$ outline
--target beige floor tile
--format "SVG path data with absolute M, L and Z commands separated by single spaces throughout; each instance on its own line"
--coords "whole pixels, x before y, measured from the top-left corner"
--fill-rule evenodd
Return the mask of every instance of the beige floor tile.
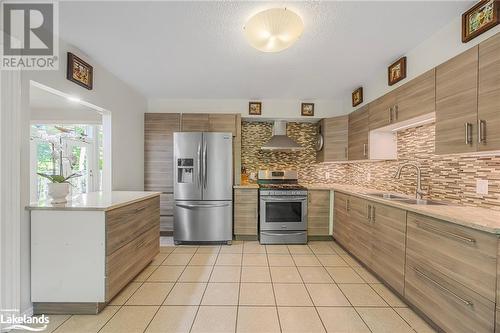
M 316 254 L 336 254 L 336 253 L 330 245 L 330 242 L 324 241 L 320 241 L 316 242 L 309 242 L 308 245 L 311 250 Z
M 210 277 L 211 272 L 213 268 L 213 266 L 187 266 L 179 278 L 178 282 L 208 282 Z
M 300 283 L 303 281 L 302 280 L 298 271 L 296 267 L 270 267 L 272 282 L 275 283 Z
M 201 304 L 204 305 L 238 305 L 239 283 L 209 283 L 205 291 Z
M 340 245 L 335 242 L 331 242 L 330 245 L 334 250 L 337 254 L 342 255 L 348 254 L 347 253 Z
M 120 309 L 102 329 L 99 333 L 121 333 L 125 332 L 130 333 L 143 332 L 155 314 L 159 307 L 160 306 L 125 306 Z
M 198 247 L 194 246 L 177 246 L 173 252 L 175 254 L 193 254 L 197 251 Z
M 198 308 L 197 306 L 162 306 L 160 308 L 147 328 L 146 333 L 188 333 L 190 330 Z
M 316 257 L 315 255 L 294 254 L 292 256 L 296 266 L 322 266 L 322 265 Z
M 278 284 L 274 283 L 273 286 L 276 298 L 276 302 L 278 306 L 313 306 L 313 304 L 306 289 L 304 284 Z
M 184 266 L 188 264 L 193 255 L 194 254 L 180 253 L 175 253 L 175 252 L 171 254 L 163 261 L 162 265 L 179 265 Z
M 293 260 L 291 255 L 287 254 L 268 254 L 269 267 L 270 266 L 276 266 L 274 267 L 280 266 L 284 267 L 285 266 L 295 266 L 295 262 Z
M 243 266 L 268 266 L 267 255 L 265 254 L 245 253 L 243 255 L 243 260 L 242 262 Z
M 222 249 L 221 252 L 218 256 L 216 263 L 216 265 L 234 265 L 238 266 L 241 265 L 242 261 L 242 254 L 238 253 L 222 253 Z
M 241 270 L 241 266 L 214 266 L 210 279 L 210 282 L 239 282 L 240 280 Z
M 409 332 L 414 332 L 412 328 L 391 308 L 357 308 L 356 309 L 362 318 L 368 326 L 373 333 L 379 333 L 396 332 L 400 333 Z
M 310 295 L 315 306 L 350 306 L 349 302 L 338 287 L 337 285 L 333 284 L 306 284 L 306 287 Z
M 220 253 L 221 254 L 226 254 L 243 253 L 243 242 L 239 242 L 233 241 L 233 244 L 231 245 L 225 245 L 221 246 Z
M 343 260 L 347 262 L 351 267 L 360 266 L 360 264 L 355 258 L 350 255 L 346 253 L 347 254 L 340 254 Z
M 384 307 L 389 305 L 367 284 L 338 284 L 339 287 L 354 307 L 355 306 L 375 306 Z
M 214 254 L 218 254 L 220 250 L 221 246 L 199 246 L 196 252 L 197 253 Z
M 199 309 L 191 331 L 193 333 L 217 333 L 234 332 L 236 327 L 236 323 L 237 307 L 233 307 L 205 306 L 201 306 Z
M 149 282 L 176 282 L 185 268 L 185 266 L 159 266 L 149 277 L 147 280 Z
M 174 284 L 172 283 L 152 283 L 146 282 L 134 293 L 126 303 L 126 305 L 160 305 L 163 303 Z
M 340 255 L 317 255 L 317 257 L 320 262 L 323 266 L 342 267 L 348 267 L 349 265 L 344 261 Z
M 189 265 L 214 265 L 217 258 L 217 253 L 213 254 L 207 253 L 197 253 L 195 254 L 194 254 L 189 263 Z
M 334 283 L 333 279 L 331 277 L 328 273 L 325 268 L 321 266 L 322 267 L 298 267 L 299 272 L 302 278 L 305 283 Z
M 239 305 L 275 305 L 275 301 L 274 297 L 273 288 L 271 283 L 241 283 L 240 290 Z
M 271 282 L 271 278 L 269 268 L 267 267 L 256 267 L 250 266 L 246 267 L 244 266 L 241 270 L 241 282 Z
M 156 255 L 153 260 L 150 264 L 153 265 L 161 265 L 161 263 L 170 255 L 167 253 L 160 253 Z
M 418 333 L 435 333 L 436 331 L 412 310 L 408 308 L 395 308 L 394 310 Z
M 370 284 L 373 289 L 392 307 L 407 307 L 407 305 L 394 293 L 385 286 L 382 284 Z
M 277 313 L 277 309 L 274 307 L 239 307 L 238 311 L 237 326 L 236 333 L 279 333 L 280 331 L 279 321 Z
M 278 307 L 279 319 L 281 324 L 282 332 L 285 333 L 291 332 L 294 333 L 303 333 L 305 332 L 310 333 L 325 332 L 324 328 L 318 315 L 314 307 Z
M 290 253 L 288 249 L 287 245 L 266 245 L 266 250 L 268 254 L 288 254 Z
M 71 317 L 70 315 L 47 315 L 49 322 L 47 325 L 47 328 L 42 332 L 46 333 L 50 333 L 53 332 Z M 22 329 L 15 329 L 8 331 L 11 333 L 26 333 L 30 331 L 23 329 Z M 36 329 L 44 326 L 45 325 L 35 324 L 25 325 L 27 326 Z M 4 328 L 4 325 L 7 326 L 6 324 L 2 324 L 0 327 Z M 36 316 L 34 317 L 38 317 L 40 316 Z
M 165 253 L 169 254 L 175 250 L 175 247 L 173 246 L 160 246 L 160 253 Z
M 207 283 L 181 283 L 177 282 L 174 286 L 168 296 L 163 305 L 199 305 L 201 301 L 204 292 L 206 288 Z
M 98 332 L 108 321 L 120 308 L 119 306 L 108 306 L 102 311 L 96 315 L 73 315 L 60 326 L 54 333 L 81 333 Z
M 353 308 L 345 307 L 321 307 L 317 308 L 318 312 L 323 323 L 329 333 L 370 333 L 370 331 L 366 325 L 361 318 Z M 398 333 L 396 332 L 386 332 L 389 333 Z
M 138 282 L 142 282 L 146 281 L 155 270 L 161 266 L 150 265 L 145 268 L 135 277 L 133 281 Z
M 110 305 L 123 305 L 141 285 L 143 283 L 137 282 L 131 282 L 116 296 L 111 300 Z
M 370 283 L 381 283 L 374 275 L 369 272 L 364 268 L 360 266 L 353 266 L 353 269 L 362 277 L 365 282 Z
M 365 281 L 350 267 L 326 267 L 326 268 L 328 272 L 336 283 L 365 283 Z
M 265 245 L 261 245 L 258 241 L 247 241 L 249 242 L 244 242 L 243 249 L 243 253 L 255 253 L 266 254 L 266 247 Z
M 288 245 L 288 249 L 291 254 L 313 254 L 313 253 L 307 245 Z

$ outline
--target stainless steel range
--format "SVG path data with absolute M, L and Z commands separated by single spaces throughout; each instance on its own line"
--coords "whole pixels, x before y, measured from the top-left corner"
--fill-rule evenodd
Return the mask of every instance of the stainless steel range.
M 276 171 L 260 170 L 258 174 L 260 213 L 260 243 L 265 244 L 307 244 L 307 189 L 298 184 L 298 176 L 296 171 Z

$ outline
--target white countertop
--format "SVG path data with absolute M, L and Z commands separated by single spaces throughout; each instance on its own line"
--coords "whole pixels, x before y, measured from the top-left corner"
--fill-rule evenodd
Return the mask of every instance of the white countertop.
M 114 191 L 110 192 L 94 192 L 78 195 L 72 198 L 65 204 L 51 204 L 49 200 L 42 200 L 38 202 L 34 202 L 27 206 L 27 210 L 95 210 L 106 211 L 114 209 L 136 202 L 151 198 L 160 195 L 160 192 L 127 191 Z

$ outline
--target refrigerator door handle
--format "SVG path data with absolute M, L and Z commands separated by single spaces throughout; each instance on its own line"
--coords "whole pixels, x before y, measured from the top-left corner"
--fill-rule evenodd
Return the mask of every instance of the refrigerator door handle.
M 230 206 L 230 203 L 212 204 L 182 204 L 176 203 L 177 208 L 178 207 L 185 208 L 208 208 L 225 207 Z
M 201 142 L 198 143 L 197 154 L 197 162 L 198 180 L 198 187 L 201 187 L 202 185 L 202 179 L 201 168 L 202 170 L 201 163 Z
M 203 170 L 203 186 L 206 190 L 207 186 L 207 144 L 208 143 L 204 142 L 203 155 L 203 161 L 204 165 Z

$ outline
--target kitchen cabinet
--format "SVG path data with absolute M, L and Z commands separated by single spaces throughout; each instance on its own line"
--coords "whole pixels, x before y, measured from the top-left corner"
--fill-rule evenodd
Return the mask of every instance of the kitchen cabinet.
M 500 150 L 500 116 L 500 32 L 480 44 L 479 45 L 479 65 L 478 100 L 478 150 L 483 151 Z
M 369 209 L 369 201 L 357 197 L 351 196 L 349 199 L 349 214 L 351 225 L 351 237 L 352 248 L 351 252 L 368 267 L 372 267 L 372 237 L 371 214 L 371 209 Z
M 330 206 L 330 190 L 308 190 L 308 205 L 307 209 L 308 215 L 308 236 L 329 236 Z
M 236 125 L 237 118 L 237 114 L 219 114 L 197 113 L 183 113 L 182 116 L 182 132 L 231 132 L 235 137 L 237 134 L 237 123 Z
M 322 150 L 317 153 L 317 162 L 322 162 L 343 161 L 348 159 L 348 136 L 349 116 L 341 116 L 339 117 L 325 118 L 320 121 L 320 132 L 322 135 L 324 141 Z
M 368 106 L 365 106 L 349 114 L 348 125 L 348 160 L 361 160 L 368 159 L 368 147 L 369 125 L 369 115 Z
M 234 188 L 234 233 L 237 238 L 247 238 L 257 239 L 258 233 L 258 187 L 254 188 Z
M 183 132 L 205 132 L 209 131 L 209 113 L 182 113 L 181 130 Z
M 476 46 L 440 65 L 436 69 L 436 127 L 435 150 L 437 154 L 442 154 L 476 152 L 477 148 L 477 140 L 475 140 L 477 134 L 478 86 L 478 46 Z
M 396 91 L 394 90 L 390 92 L 375 100 L 369 104 L 369 126 L 370 130 L 380 128 L 392 124 L 395 120 Z
M 346 194 L 338 192 L 334 192 L 334 202 L 333 206 L 334 212 L 333 229 L 333 233 L 334 239 L 348 250 L 351 251 L 351 241 L 350 220 L 349 213 L 350 197 Z
M 162 192 L 160 199 L 161 214 L 160 221 L 160 229 L 163 235 L 167 235 L 171 234 L 173 230 L 173 133 L 180 131 L 180 127 L 181 115 L 177 113 L 146 113 L 144 120 L 144 187 L 145 191 L 155 191 Z

